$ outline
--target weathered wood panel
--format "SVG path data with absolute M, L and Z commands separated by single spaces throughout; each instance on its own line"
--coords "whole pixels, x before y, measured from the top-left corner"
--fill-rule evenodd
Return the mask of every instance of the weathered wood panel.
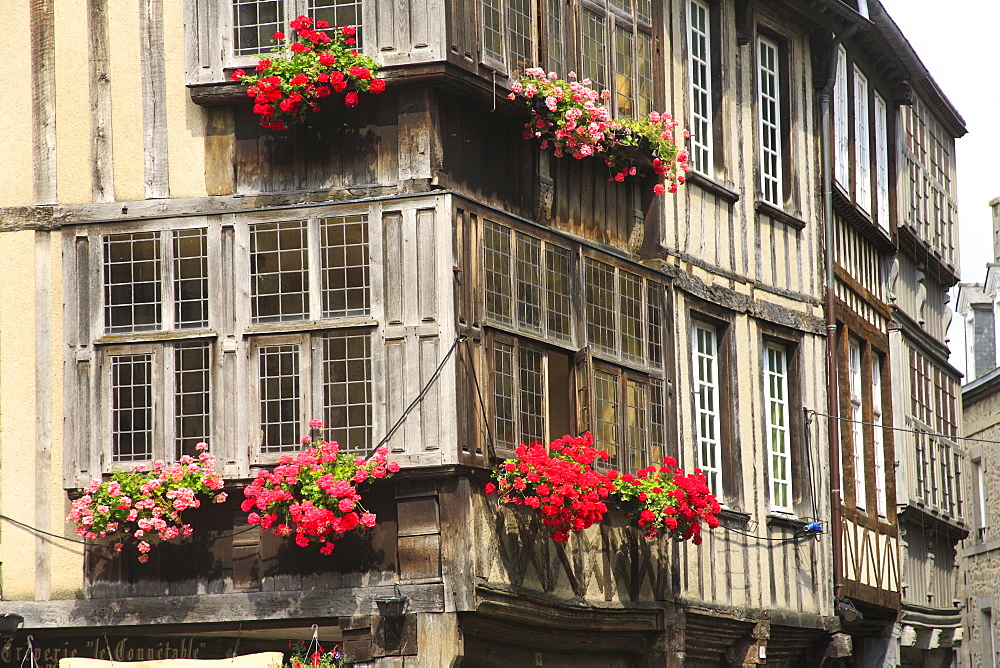
M 364 98 L 356 108 L 351 109 L 328 103 L 304 125 L 298 126 L 287 133 L 277 133 L 262 129 L 248 108 L 241 108 L 236 112 L 234 153 L 236 189 L 238 193 L 249 194 L 320 189 L 362 188 L 376 186 L 395 186 L 398 180 L 397 139 L 397 107 L 395 93 L 388 92 L 376 98 Z

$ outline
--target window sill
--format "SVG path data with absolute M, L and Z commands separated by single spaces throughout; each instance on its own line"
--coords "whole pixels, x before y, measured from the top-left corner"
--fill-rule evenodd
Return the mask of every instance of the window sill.
M 318 321 L 314 320 L 287 321 L 272 323 L 252 325 L 245 330 L 244 336 L 250 336 L 264 334 L 278 334 L 283 333 L 333 329 L 340 329 L 356 327 L 373 327 L 379 325 L 377 321 L 368 316 L 362 317 L 349 317 Z
M 807 223 L 801 219 L 786 212 L 768 203 L 761 200 L 755 200 L 755 209 L 758 214 L 765 215 L 779 222 L 787 225 L 797 230 L 801 230 L 805 228 Z
M 740 194 L 701 174 L 692 171 L 687 173 L 686 179 L 687 185 L 694 185 L 710 193 L 731 204 L 734 204 L 740 200 Z
M 722 527 L 734 529 L 741 531 L 746 531 L 750 530 L 750 514 L 737 511 L 727 508 L 722 508 L 717 515 Z
M 172 341 L 211 338 L 218 336 L 214 330 L 206 329 L 176 330 L 111 334 L 103 335 L 94 341 L 94 345 L 110 345 L 163 342 Z

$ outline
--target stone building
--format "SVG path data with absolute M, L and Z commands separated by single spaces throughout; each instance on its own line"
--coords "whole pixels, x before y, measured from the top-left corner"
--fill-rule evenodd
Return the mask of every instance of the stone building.
M 1000 645 L 996 618 L 1000 601 L 996 598 L 1000 592 L 1000 537 L 996 532 L 1000 517 L 994 501 L 1000 497 L 1000 364 L 997 357 L 996 323 L 1000 296 L 1000 249 L 994 242 L 994 262 L 987 264 L 985 280 L 981 283 L 964 283 L 959 286 L 957 311 L 964 325 L 966 360 L 966 383 L 962 388 L 964 435 L 972 440 L 967 442 L 970 464 L 965 484 L 970 534 L 963 544 L 961 567 L 965 585 L 963 619 L 968 638 L 964 652 L 964 666 L 995 666 L 1000 660 Z M 1000 236 L 1000 198 L 989 202 L 993 215 L 994 241 Z
M 944 561 L 916 576 L 961 530 L 961 510 L 936 496 L 899 503 L 911 485 L 944 494 L 919 472 L 898 479 L 895 460 L 920 461 L 921 443 L 895 437 L 894 425 L 920 420 L 937 434 L 956 426 L 946 390 L 927 406 L 906 403 L 917 385 L 955 376 L 943 361 L 943 293 L 956 279 L 953 145 L 964 124 L 877 0 L 356 0 L 20 1 L 7 12 L 11 34 L 32 34 L 31 47 L 9 55 L 7 92 L 34 105 L 10 118 L 8 159 L 23 168 L 0 172 L 0 512 L 1 612 L 23 616 L 24 628 L 0 663 L 19 664 L 29 631 L 46 665 L 60 652 L 114 657 L 180 648 L 195 659 L 286 646 L 316 626 L 324 642 L 341 642 L 350 661 L 376 666 L 546 666 L 898 665 L 948 644 L 900 632 L 899 620 L 947 630 L 953 573 Z M 668 454 L 704 471 L 725 509 L 702 545 L 646 540 L 617 513 L 563 544 L 550 541 L 535 516 L 498 506 L 482 492 L 490 467 L 522 441 L 584 431 L 633 469 Z M 529 64 L 585 76 L 610 89 L 618 117 L 672 110 L 691 130 L 691 174 L 677 195 L 653 196 L 649 178 L 616 183 L 600 161 L 558 159 L 521 136 L 527 111 L 506 99 L 515 71 Z M 322 417 L 336 439 L 361 450 L 384 440 L 404 471 L 365 492 L 365 503 L 381 517 L 376 529 L 343 538 L 331 558 L 250 527 L 236 497 L 253 473 L 292 451 L 311 417 Z M 137 461 L 176 459 L 202 438 L 210 441 L 233 493 L 228 503 L 194 513 L 192 538 L 159 546 L 146 564 L 94 542 L 81 546 L 64 522 L 70 499 L 92 478 Z M 232 71 L 252 64 L 273 33 L 299 13 L 359 27 L 362 50 L 383 62 L 388 91 L 347 109 L 335 98 L 308 125 L 283 134 L 262 129 Z M 376 598 L 405 596 L 403 617 L 384 616 Z M 905 382 L 912 359 L 926 374 Z

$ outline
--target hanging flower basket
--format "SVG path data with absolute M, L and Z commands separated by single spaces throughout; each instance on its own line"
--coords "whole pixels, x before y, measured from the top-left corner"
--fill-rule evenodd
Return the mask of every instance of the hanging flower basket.
M 255 75 L 238 68 L 231 78 L 247 86 L 247 95 L 254 99 L 254 112 L 260 116 L 260 126 L 276 130 L 284 130 L 305 120 L 309 111 L 319 111 L 319 101 L 325 98 L 342 95 L 345 106 L 354 107 L 359 103 L 359 93 L 381 94 L 386 88 L 385 81 L 376 77 L 380 65 L 371 58 L 360 54 L 356 48 L 356 29 L 352 26 L 332 27 L 324 21 L 316 21 L 306 16 L 299 16 L 289 24 L 298 39 L 294 41 L 287 39 L 283 32 L 275 32 L 274 39 L 278 42 L 271 57 L 259 59 Z
M 594 449 L 592 435 L 588 432 L 581 437 L 566 436 L 551 443 L 548 448 L 538 442 L 520 446 L 515 450 L 516 457 L 499 464 L 494 472 L 495 482 L 486 484 L 486 493 L 500 493 L 500 503 L 516 506 L 524 506 L 538 510 L 543 524 L 551 528 L 551 536 L 555 542 L 566 542 L 571 532 L 576 533 L 601 521 L 606 511 L 605 500 L 614 489 L 615 472 L 599 472 L 592 467 L 596 460 L 608 460 L 608 452 Z
M 720 506 L 715 496 L 710 493 L 706 479 L 700 469 L 695 469 L 692 474 L 685 474 L 672 457 L 666 457 L 662 465 L 648 466 L 634 474 L 623 474 L 615 480 L 617 494 L 625 504 L 630 501 L 637 502 L 638 507 L 628 512 L 630 519 L 640 527 L 647 538 L 654 538 L 662 534 L 681 541 L 690 539 L 696 545 L 701 544 L 702 521 L 712 530 L 720 525 L 716 514 L 720 512 Z
M 302 439 L 303 449 L 294 456 L 283 456 L 273 471 L 262 470 L 244 491 L 246 498 L 240 507 L 248 514 L 248 522 L 279 536 L 294 536 L 294 542 L 302 548 L 318 542 L 322 554 L 328 555 L 333 552 L 334 542 L 339 535 L 358 528 L 373 528 L 376 523 L 376 515 L 364 509 L 356 487 L 369 479 L 387 478 L 401 469 L 397 463 L 388 461 L 386 448 L 379 448 L 370 460 L 340 449 L 338 443 L 312 439 L 309 435 Z M 323 422 L 316 420 L 310 422 L 310 429 L 322 429 Z
M 217 503 L 226 502 L 227 494 L 221 491 L 224 478 L 214 470 L 215 457 L 209 453 L 207 443 L 199 443 L 196 447 L 200 453 L 197 458 L 185 455 L 176 463 L 169 465 L 157 459 L 150 468 L 138 463 L 125 471 L 114 471 L 107 481 L 95 480 L 83 490 L 85 494 L 74 501 L 67 521 L 77 523 L 77 534 L 91 540 L 106 537 L 119 540 L 113 545 L 118 552 L 122 551 L 126 539 L 137 538 L 138 562 L 147 563 L 152 546 L 149 540 L 155 536 L 162 540 L 169 540 L 178 536 L 191 536 L 192 526 L 182 521 L 181 515 L 185 510 L 201 507 L 201 495 Z
M 568 81 L 557 78 L 556 72 L 546 74 L 541 68 L 527 68 L 512 85 L 508 99 L 523 99 L 531 116 L 523 131 L 524 138 L 538 140 L 542 149 L 551 149 L 556 157 L 571 156 L 577 159 L 598 156 L 604 159 L 611 173 L 610 179 L 621 182 L 630 176 L 652 173 L 656 176 L 655 193 L 676 192 L 677 186 L 686 182 L 685 172 L 689 171 L 687 150 L 677 145 L 677 136 L 689 137 L 688 131 L 678 128 L 679 123 L 666 113 L 652 112 L 647 117 L 614 119 L 604 104 L 612 96 L 609 90 L 599 92 L 590 87 L 590 79 L 578 81 L 575 73 L 570 71 Z

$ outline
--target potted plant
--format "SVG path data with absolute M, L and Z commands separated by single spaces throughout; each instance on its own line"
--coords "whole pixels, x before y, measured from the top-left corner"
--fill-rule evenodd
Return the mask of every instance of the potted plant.
M 248 514 L 248 522 L 279 536 L 294 535 L 295 543 L 302 548 L 318 542 L 322 554 L 328 555 L 333 552 L 335 539 L 341 534 L 359 528 L 373 528 L 376 523 L 376 515 L 364 509 L 356 487 L 370 479 L 387 478 L 401 469 L 397 463 L 388 461 L 386 448 L 379 448 L 371 459 L 354 455 L 340 448 L 336 442 L 317 440 L 308 435 L 302 439 L 303 449 L 295 455 L 282 456 L 274 470 L 263 469 L 244 491 L 245 498 L 240 508 Z M 320 420 L 314 420 L 310 422 L 310 429 L 319 430 L 324 426 Z
M 687 131 L 678 129 L 679 123 L 666 113 L 652 112 L 646 117 L 635 119 L 613 119 L 604 102 L 612 97 L 609 90 L 599 92 L 590 87 L 591 81 L 586 78 L 578 81 L 575 72 L 570 72 L 567 80 L 559 79 L 555 72 L 547 74 L 541 68 L 527 68 L 512 85 L 509 100 L 523 99 L 531 116 L 524 128 L 523 137 L 538 139 L 542 150 L 551 148 L 556 157 L 567 155 L 580 159 L 592 156 L 602 156 L 612 173 L 611 179 L 619 182 L 628 177 L 651 171 L 656 175 L 655 193 L 676 192 L 677 185 L 685 182 L 685 173 L 689 170 L 687 150 L 677 145 L 677 136 L 689 137 Z
M 701 531 L 703 522 L 711 529 L 719 526 L 717 515 L 721 508 L 715 496 L 710 493 L 705 477 L 699 468 L 689 475 L 677 466 L 674 458 L 666 457 L 662 465 L 652 465 L 632 474 L 623 474 L 615 479 L 616 491 L 623 501 L 634 500 L 640 504 L 627 514 L 640 527 L 647 538 L 654 538 L 662 534 L 678 540 L 690 540 L 697 545 L 702 543 Z
M 111 472 L 108 480 L 95 480 L 83 490 L 84 494 L 73 502 L 67 521 L 77 523 L 77 534 L 88 539 L 103 537 L 121 538 L 113 545 L 118 552 L 122 551 L 125 538 L 137 538 L 138 560 L 143 563 L 148 561 L 151 548 L 150 539 L 154 537 L 164 540 L 191 535 L 192 527 L 181 520 L 181 515 L 185 510 L 201 507 L 200 494 L 218 503 L 226 502 L 227 494 L 221 491 L 224 479 L 214 470 L 215 457 L 208 452 L 208 445 L 204 442 L 197 444 L 198 456 L 185 455 L 177 462 L 169 465 L 160 460 L 154 461 L 151 467 L 138 463 L 127 470 Z
M 231 78 L 247 86 L 247 95 L 254 99 L 254 112 L 260 116 L 260 126 L 276 130 L 284 130 L 305 120 L 308 111 L 318 111 L 320 100 L 335 95 L 343 95 L 344 104 L 349 107 L 357 106 L 360 93 L 368 92 L 377 95 L 385 90 L 385 81 L 376 77 L 380 65 L 370 57 L 360 54 L 356 48 L 356 30 L 353 26 L 331 27 L 326 21 L 316 21 L 306 16 L 299 16 L 289 24 L 297 39 L 293 41 L 281 32 L 274 33 L 275 45 L 272 56 L 258 60 L 255 75 L 238 68 Z
M 592 466 L 596 460 L 608 460 L 608 453 L 594 448 L 592 435 L 588 432 L 581 437 L 566 436 L 553 441 L 547 448 L 540 442 L 517 446 L 514 458 L 508 459 L 497 466 L 493 474 L 495 481 L 487 484 L 484 490 L 489 494 L 499 493 L 501 504 L 527 507 L 538 511 L 543 524 L 551 528 L 551 536 L 555 542 L 567 542 L 570 533 L 576 533 L 602 520 L 606 511 L 605 498 L 614 491 L 615 471 L 599 472 Z

